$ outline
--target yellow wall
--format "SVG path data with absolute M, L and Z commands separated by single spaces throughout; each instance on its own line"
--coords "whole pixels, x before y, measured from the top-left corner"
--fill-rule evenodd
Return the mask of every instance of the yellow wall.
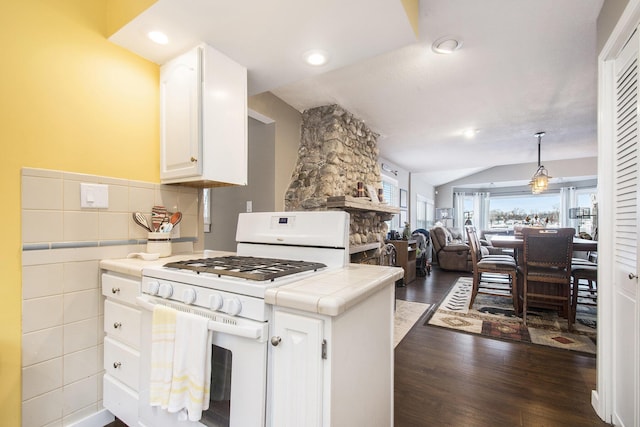
M 2 199 L 3 238 L 0 247 L 0 270 L 4 274 L 0 283 L 0 402 L 1 425 L 20 426 L 21 378 L 21 250 L 20 169 L 24 166 L 159 182 L 159 134 L 158 89 L 159 67 L 109 42 L 105 37 L 107 29 L 107 0 L 0 0 L 0 39 L 2 43 L 0 66 L 0 184 Z

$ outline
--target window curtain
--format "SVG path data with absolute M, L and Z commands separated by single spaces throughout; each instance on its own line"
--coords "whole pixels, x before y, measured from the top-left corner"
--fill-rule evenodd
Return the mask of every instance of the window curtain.
M 453 197 L 454 208 L 453 219 L 453 227 L 460 229 L 461 233 L 464 229 L 464 206 L 465 192 L 454 192 Z
M 577 207 L 577 196 L 576 187 L 562 187 L 560 190 L 560 198 L 561 202 L 560 211 L 560 227 L 564 228 L 569 227 L 575 228 L 577 231 L 578 227 L 578 219 L 571 219 L 569 216 L 569 209 Z
M 490 210 L 489 211 L 490 206 L 489 201 L 490 193 L 486 192 L 477 192 L 473 194 L 473 199 L 474 213 L 473 224 L 477 230 L 486 230 L 489 228 Z

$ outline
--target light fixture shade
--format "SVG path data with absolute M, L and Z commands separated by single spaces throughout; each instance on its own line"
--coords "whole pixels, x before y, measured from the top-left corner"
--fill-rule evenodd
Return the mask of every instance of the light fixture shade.
M 538 138 L 538 168 L 534 174 L 529 184 L 531 188 L 532 194 L 539 194 L 548 189 L 549 179 L 550 177 L 545 167 L 540 164 L 540 149 L 541 137 L 546 134 L 543 132 L 539 132 L 534 135 Z

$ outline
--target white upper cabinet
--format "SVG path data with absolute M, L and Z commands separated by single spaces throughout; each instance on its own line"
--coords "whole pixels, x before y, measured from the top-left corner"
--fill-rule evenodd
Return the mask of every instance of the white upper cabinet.
M 183 183 L 196 186 L 209 187 L 228 185 L 246 185 L 248 153 L 247 142 L 247 72 L 245 68 L 206 44 L 202 44 L 161 66 L 160 87 L 161 119 L 161 170 L 160 175 L 162 183 Z

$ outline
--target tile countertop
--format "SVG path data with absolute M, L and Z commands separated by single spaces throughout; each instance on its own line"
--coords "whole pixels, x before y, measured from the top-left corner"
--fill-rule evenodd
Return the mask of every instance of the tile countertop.
M 161 265 L 171 262 L 208 257 L 216 257 L 233 255 L 236 253 L 230 252 L 215 251 L 205 250 L 206 254 L 202 252 L 178 254 L 167 257 L 163 257 L 149 262 L 139 258 L 109 259 L 101 260 L 99 265 L 101 269 L 136 277 L 142 277 L 142 269 L 147 267 Z
M 287 285 L 274 288 L 267 289 L 265 293 L 265 302 L 276 306 L 292 308 L 304 311 L 331 316 L 337 316 L 385 287 L 390 285 L 394 286 L 396 281 L 404 276 L 404 270 L 399 267 L 389 267 L 361 264 L 350 264 L 343 268 L 319 273 Z
M 272 305 L 296 309 L 309 312 L 331 316 L 337 316 L 387 286 L 392 285 L 404 276 L 404 270 L 399 267 L 389 267 L 361 264 L 350 264 L 345 267 L 321 272 L 292 283 L 278 287 L 267 289 L 265 293 L 265 302 Z M 152 261 L 146 261 L 139 258 L 109 259 L 100 261 L 100 268 L 105 270 L 136 277 L 142 277 L 142 269 L 146 267 L 160 265 L 170 262 L 203 257 L 204 253 L 198 253 L 178 254 Z M 211 257 L 233 255 L 232 252 L 207 251 L 206 256 Z

